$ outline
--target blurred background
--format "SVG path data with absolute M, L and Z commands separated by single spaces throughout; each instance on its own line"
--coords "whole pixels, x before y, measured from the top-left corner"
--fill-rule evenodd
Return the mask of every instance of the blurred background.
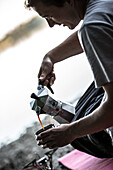
M 34 121 L 38 121 L 35 112 L 30 110 L 30 103 L 31 99 L 30 96 L 32 92 L 36 92 L 38 83 L 37 75 L 43 58 L 46 53 L 60 43 L 76 30 L 80 28 L 81 23 L 75 30 L 70 30 L 61 26 L 55 26 L 53 29 L 49 28 L 44 19 L 41 19 L 36 12 L 32 11 L 26 10 L 24 6 L 24 0 L 0 0 L 0 146 L 4 143 L 8 143 L 18 138 L 20 134 L 24 132 L 25 128 L 32 125 Z M 54 97 L 64 101 L 72 103 L 76 100 L 82 95 L 93 80 L 92 74 L 87 60 L 85 55 L 83 54 L 68 59 L 55 65 L 56 81 L 53 87 L 55 93 Z

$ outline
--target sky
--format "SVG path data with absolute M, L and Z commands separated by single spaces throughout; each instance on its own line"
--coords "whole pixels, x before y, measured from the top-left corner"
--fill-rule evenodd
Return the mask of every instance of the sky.
M 30 105 L 31 100 L 30 96 L 32 92 L 36 92 L 38 83 L 37 77 L 40 66 L 43 58 L 46 53 L 60 43 L 76 30 L 71 31 L 67 28 L 56 26 L 52 29 L 47 26 L 40 31 L 35 32 L 32 36 L 27 39 L 21 41 L 20 43 L 13 47 L 9 48 L 0 54 L 0 144 L 6 142 L 10 142 L 17 138 L 24 131 L 27 126 L 31 126 L 33 122 L 37 120 L 35 112 L 31 110 Z M 80 55 L 72 57 L 55 65 L 56 81 L 53 87 L 55 93 L 54 98 L 64 101 L 69 102 L 74 99 L 80 97 L 85 91 L 89 85 L 92 81 L 92 74 L 87 60 L 85 54 Z M 17 26 L 22 23 L 37 15 L 35 12 L 26 10 L 24 6 L 23 0 L 9 0 L 11 1 L 4 0 L 0 0 L 0 20 L 1 24 L 0 29 L 0 39 L 4 37 L 7 32 L 13 30 Z

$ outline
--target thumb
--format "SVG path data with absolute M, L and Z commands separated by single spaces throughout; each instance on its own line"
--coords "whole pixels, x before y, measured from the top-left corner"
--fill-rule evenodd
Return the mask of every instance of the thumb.
M 42 81 L 46 79 L 46 74 L 44 72 L 39 76 L 39 80 Z

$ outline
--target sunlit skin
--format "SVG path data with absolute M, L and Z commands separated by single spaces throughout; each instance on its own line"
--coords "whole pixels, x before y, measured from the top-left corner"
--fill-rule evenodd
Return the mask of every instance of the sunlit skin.
M 89 115 L 81 119 L 69 124 L 61 125 L 55 128 L 52 128 L 44 132 L 37 136 L 38 144 L 43 146 L 45 148 L 49 147 L 48 148 L 52 149 L 57 147 L 61 147 L 66 145 L 70 143 L 77 138 L 78 138 L 85 135 L 93 133 L 98 132 L 111 126 L 113 126 L 113 82 L 111 82 L 104 85 L 103 88 L 105 91 L 107 97 L 106 98 L 105 102 L 95 110 Z M 43 3 L 39 2 L 37 4 L 33 9 L 42 17 L 45 18 L 48 23 L 49 26 L 52 27 L 57 24 L 58 25 L 62 25 L 66 26 L 70 29 L 74 29 L 83 18 L 84 18 L 85 10 L 84 8 L 86 3 L 86 0 L 80 1 L 76 0 L 72 0 L 68 3 L 66 2 L 63 7 L 49 6 L 45 6 Z M 49 82 L 51 86 L 55 81 L 56 77 L 54 73 L 54 64 L 68 58 L 79 54 L 83 52 L 83 50 L 80 44 L 78 37 L 78 31 L 76 31 L 59 45 L 53 49 L 48 52 L 44 57 L 39 71 L 38 76 L 39 81 L 43 81 L 45 86 Z
M 85 9 L 84 11 L 84 7 L 82 10 L 80 5 L 77 0 L 76 4 L 75 1 L 71 0 L 70 3 L 66 2 L 63 6 L 64 7 L 51 6 L 47 6 L 42 3 L 43 2 L 38 2 L 36 6 L 33 8 L 42 18 L 46 19 L 47 23 L 48 23 L 49 27 L 52 27 L 56 25 L 61 25 L 66 26 L 70 29 L 74 29 L 84 17 Z M 48 78 L 51 86 L 54 82 L 56 78 L 54 73 L 53 72 L 54 68 L 53 63 L 54 62 L 53 60 L 51 64 L 50 58 L 46 57 L 42 64 L 42 66 L 44 62 L 44 64 L 43 71 L 47 73 L 48 73 L 46 78 L 44 82 L 44 85 L 47 86 L 48 82 Z M 75 41 L 78 42 L 77 49 L 79 51 L 78 54 L 82 52 L 84 52 L 83 51 L 78 40 L 78 38 L 77 33 L 75 36 L 77 40 Z M 39 77 L 40 81 L 44 78 L 43 77 L 42 69 L 40 69 L 38 77 Z M 47 69 L 46 65 L 49 65 L 49 70 Z M 70 46 L 70 42 L 68 46 L 69 48 Z M 81 5 L 85 6 L 84 3 Z M 75 45 L 74 48 L 75 50 Z M 41 72 L 41 77 L 40 75 Z M 50 71 L 50 75 L 49 73 Z

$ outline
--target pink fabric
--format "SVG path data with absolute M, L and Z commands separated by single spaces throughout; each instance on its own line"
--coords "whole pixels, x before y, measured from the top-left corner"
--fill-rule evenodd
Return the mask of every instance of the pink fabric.
M 58 161 L 64 165 L 66 167 L 72 170 L 113 170 L 113 158 L 103 158 L 105 159 L 97 158 L 95 157 L 87 154 L 83 152 L 77 151 L 79 150 L 75 150 L 58 159 Z

